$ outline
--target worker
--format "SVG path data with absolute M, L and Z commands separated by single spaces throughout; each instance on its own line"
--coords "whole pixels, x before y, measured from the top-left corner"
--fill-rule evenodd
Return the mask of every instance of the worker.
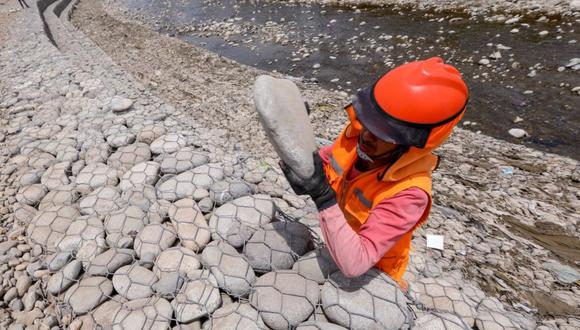
M 441 58 L 436 57 L 402 65 L 390 71 L 369 87 L 358 91 L 351 104 L 345 107 L 349 121 L 332 146 L 328 146 L 313 154 L 314 172 L 308 179 L 299 176 L 288 166 L 281 162 L 282 170 L 294 191 L 300 195 L 310 195 L 318 208 L 320 225 L 327 247 L 336 264 L 346 277 L 360 276 L 373 267 L 379 268 L 398 282 L 404 290 L 408 286 L 403 279 L 409 260 L 413 231 L 425 222 L 428 217 L 432 203 L 431 173 L 438 166 L 438 157 L 431 153 L 447 139 L 464 114 L 468 97 L 468 89 L 457 69 L 443 62 Z

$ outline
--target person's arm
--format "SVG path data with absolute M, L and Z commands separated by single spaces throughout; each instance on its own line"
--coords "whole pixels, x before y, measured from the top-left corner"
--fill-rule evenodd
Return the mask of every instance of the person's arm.
M 383 200 L 373 208 L 367 220 L 360 228 L 358 233 L 353 230 L 347 222 L 341 209 L 337 204 L 319 212 L 320 225 L 327 247 L 335 262 L 344 275 L 348 277 L 354 277 L 362 275 L 375 265 L 395 244 L 399 239 L 419 222 L 428 204 L 428 194 L 419 188 L 409 188 L 388 199 Z

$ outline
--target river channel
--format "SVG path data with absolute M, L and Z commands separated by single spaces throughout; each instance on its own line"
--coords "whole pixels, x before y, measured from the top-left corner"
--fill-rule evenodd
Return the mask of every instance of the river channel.
M 574 65 L 574 58 L 580 58 L 580 24 L 573 19 L 560 17 L 524 16 L 512 24 L 506 24 L 504 20 L 451 12 L 431 12 L 399 7 L 349 7 L 308 5 L 272 2 L 223 0 L 219 1 L 160 1 L 116 0 L 132 15 L 139 16 L 158 31 L 203 47 L 244 64 L 317 82 L 326 88 L 352 94 L 359 88 L 367 86 L 391 68 L 411 60 L 440 56 L 458 67 L 470 87 L 469 107 L 461 125 L 465 128 L 512 142 L 526 144 L 534 148 L 580 159 L 577 145 L 580 126 L 580 63 Z M 522 128 L 530 135 L 518 140 L 507 132 L 513 128 Z

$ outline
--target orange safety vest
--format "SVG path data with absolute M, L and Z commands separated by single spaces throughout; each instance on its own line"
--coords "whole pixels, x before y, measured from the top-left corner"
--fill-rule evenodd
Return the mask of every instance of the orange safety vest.
M 329 161 L 325 166 L 325 171 L 332 188 L 336 191 L 338 203 L 349 225 L 358 232 L 361 225 L 365 223 L 371 210 L 381 201 L 411 187 L 417 187 L 425 191 L 429 197 L 429 203 L 418 224 L 412 229 L 401 237 L 399 241 L 389 250 L 375 266 L 391 276 L 405 289 L 407 284 L 402 279 L 409 261 L 409 256 L 413 231 L 427 219 L 431 206 L 431 173 L 437 165 L 437 157 L 428 150 L 415 148 L 411 148 L 393 164 L 389 168 L 383 167 L 362 173 L 352 180 L 347 180 L 348 174 L 357 159 L 356 146 L 358 142 L 358 133 L 348 125 L 339 136 L 333 146 Z

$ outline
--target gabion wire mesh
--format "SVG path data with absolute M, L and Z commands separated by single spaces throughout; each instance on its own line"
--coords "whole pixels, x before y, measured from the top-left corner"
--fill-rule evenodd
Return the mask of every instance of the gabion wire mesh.
M 287 329 L 311 321 L 303 326 L 320 328 L 329 319 L 324 315 L 326 306 L 320 299 L 320 284 L 326 283 L 337 269 L 316 232 L 292 216 L 277 208 L 274 198 L 288 198 L 288 192 L 275 192 L 273 197 L 251 183 L 230 176 L 237 165 L 220 163 L 211 153 L 189 146 L 185 136 L 170 135 L 157 124 L 143 124 L 141 131 L 134 131 L 127 121 L 108 119 L 96 122 L 75 145 L 71 141 L 48 145 L 35 143 L 25 148 L 31 156 L 26 162 L 27 170 L 18 174 L 22 192 L 14 217 L 28 224 L 27 233 L 30 243 L 40 246 L 45 256 L 32 272 L 48 272 L 43 288 L 47 298 L 56 304 L 62 326 L 81 323 L 83 327 L 120 329 L 133 328 L 151 329 L 186 326 L 220 329 Z M 61 158 L 74 159 L 76 154 L 67 148 L 72 146 L 87 163 L 61 167 L 53 154 L 38 151 L 39 146 L 56 154 L 60 148 L 66 148 Z M 271 184 L 279 188 L 279 177 L 270 173 Z M 68 179 L 57 184 L 64 172 Z M 125 139 L 134 135 L 137 142 Z

